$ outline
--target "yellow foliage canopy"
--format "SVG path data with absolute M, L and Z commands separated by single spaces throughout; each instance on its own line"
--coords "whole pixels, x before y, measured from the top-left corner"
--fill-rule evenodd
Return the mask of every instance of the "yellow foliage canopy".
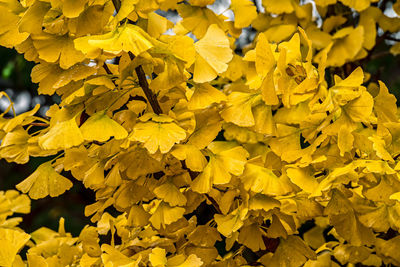
M 27 163 L 31 157 L 53 157 L 15 186 L 20 191 L 0 191 L 0 266 L 160 266 L 177 267 L 208 266 L 315 266 L 364 265 L 368 266 L 399 265 L 400 199 L 400 122 L 396 100 L 384 83 L 362 68 L 379 53 L 400 55 L 400 44 L 385 43 L 383 39 L 400 31 L 400 17 L 387 17 L 384 7 L 388 1 L 366 0 L 316 0 L 311 3 L 295 0 L 265 1 L 232 0 L 223 14 L 216 14 L 214 0 L 78 0 L 24 1 L 8 0 L 0 3 L 0 45 L 15 49 L 36 64 L 30 75 L 40 94 L 59 95 L 60 103 L 52 105 L 44 117 L 37 115 L 39 105 L 27 112 L 9 117 L 14 107 L 6 92 L 0 92 L 0 98 L 11 105 L 0 115 L 0 159 L 21 164 Z M 57 232 L 44 227 L 28 234 L 18 227 L 22 219 L 12 215 L 30 212 L 30 200 L 59 196 L 74 186 L 70 178 L 95 192 L 95 200 L 84 209 L 93 224 L 85 226 L 77 238 L 66 232 L 62 217 Z M 399 14 L 400 1 L 393 2 L 393 10 Z M 171 13 L 179 14 L 179 20 L 171 20 Z

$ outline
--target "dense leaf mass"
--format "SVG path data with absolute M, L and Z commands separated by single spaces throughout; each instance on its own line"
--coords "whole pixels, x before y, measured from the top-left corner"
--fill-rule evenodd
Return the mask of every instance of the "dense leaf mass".
M 400 30 L 400 18 L 384 15 L 387 1 L 367 0 L 316 0 L 312 3 L 295 0 L 262 0 L 262 7 L 249 0 L 232 0 L 230 7 L 234 20 L 211 10 L 214 0 L 7 0 L 0 3 L 0 45 L 15 49 L 36 64 L 31 74 L 40 94 L 61 96 L 60 103 L 52 105 L 44 117 L 35 115 L 39 108 L 10 117 L 13 103 L 0 117 L 0 158 L 21 164 L 27 163 L 31 157 L 52 157 L 16 187 L 21 193 L 14 190 L 0 191 L 0 266 L 7 266 L 194 266 L 335 266 L 350 264 L 377 266 L 384 264 L 400 265 L 400 160 L 400 123 L 396 100 L 382 81 L 376 82 L 359 66 L 361 61 L 368 61 L 377 44 Z M 14 213 L 30 213 L 30 200 L 58 196 L 74 186 L 66 172 L 96 194 L 95 202 L 85 208 L 85 214 L 91 221 L 76 238 L 66 232 L 62 217 L 57 232 L 44 227 L 27 234 L 18 226 L 22 218 L 12 217 Z M 255 33 L 254 40 L 243 47 L 237 42 L 244 29 Z M 177 13 L 181 19 L 174 23 L 162 14 Z M 400 54 L 400 42 L 389 48 L 394 55 Z M 209 218 L 205 221 L 197 211 L 206 207 Z M 394 12 L 400 12 L 400 1 L 393 4 Z M 9 98 L 5 92 L 0 92 L 0 97 Z

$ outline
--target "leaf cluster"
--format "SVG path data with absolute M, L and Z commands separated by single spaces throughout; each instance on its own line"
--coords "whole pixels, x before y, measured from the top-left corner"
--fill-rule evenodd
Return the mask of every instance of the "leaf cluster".
M 385 16 L 386 1 L 316 0 L 305 5 L 296 0 L 262 0 L 262 11 L 251 0 L 231 0 L 234 21 L 209 9 L 214 0 L 77 0 L 26 1 L 8 0 L 0 4 L 0 45 L 14 48 L 35 64 L 31 76 L 41 94 L 60 96 L 62 102 L 51 106 L 44 117 L 35 115 L 39 108 L 9 118 L 5 115 L 13 108 L 13 103 L 0 117 L 0 158 L 21 164 L 27 163 L 31 157 L 53 157 L 15 187 L 20 191 L 0 192 L 0 266 L 190 266 L 334 266 L 352 264 L 379 266 L 386 264 L 400 265 L 399 249 L 400 207 L 400 124 L 396 100 L 382 81 L 376 82 L 358 65 L 371 59 L 375 47 L 387 37 L 400 31 L 400 18 Z M 30 200 L 60 196 L 74 184 L 65 176 L 66 172 L 96 194 L 95 202 L 85 207 L 85 215 L 93 222 L 84 227 L 77 238 L 66 232 L 62 217 L 57 232 L 44 227 L 28 234 L 18 227 L 21 218 L 11 216 L 15 213 L 29 213 Z M 236 45 L 241 33 L 247 26 L 257 33 L 254 40 L 242 49 Z M 161 11 L 177 12 L 182 19 L 175 24 L 160 15 Z M 204 223 L 195 212 L 206 204 L 211 220 Z M 395 55 L 400 53 L 400 46 L 397 42 L 389 51 Z M 393 10 L 400 13 L 400 2 L 395 2 Z M 305 223 L 312 226 L 304 232 L 299 231 Z M 9 98 L 5 92 L 0 92 L 0 97 Z M 319 23 L 313 13 L 318 13 Z

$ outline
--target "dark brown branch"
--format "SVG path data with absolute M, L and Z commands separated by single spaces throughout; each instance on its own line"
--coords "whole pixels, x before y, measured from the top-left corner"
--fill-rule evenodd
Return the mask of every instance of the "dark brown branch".
M 386 36 L 385 39 L 388 40 L 395 41 L 396 42 L 400 42 L 400 39 L 395 38 L 390 36 Z
M 260 13 L 260 10 L 258 4 L 256 0 L 254 0 L 252 1 L 256 8 L 257 13 Z
M 109 68 L 108 67 L 106 63 L 103 63 L 103 67 L 105 70 L 107 74 L 112 75 L 113 74 Z
M 139 83 L 149 102 L 154 112 L 154 113 L 158 115 L 163 113 L 156 96 L 149 87 L 145 73 L 141 65 L 140 65 L 134 69 L 138 77 Z M 120 10 L 121 4 L 120 0 L 112 0 L 112 1 L 117 13 Z M 135 57 L 132 52 L 128 52 L 129 56 L 132 61 Z M 108 66 L 107 69 L 105 68 L 107 72 Z M 105 63 L 103 66 L 104 67 Z
M 390 1 L 388 0 L 384 0 L 378 5 L 378 9 L 379 7 L 383 13 L 385 10 L 386 10 L 388 2 Z
M 206 198 L 210 201 L 217 212 L 217 213 L 222 214 L 222 211 L 221 211 L 219 206 L 215 199 L 208 195 L 209 194 L 204 194 Z
M 149 87 L 145 73 L 141 65 L 140 65 L 134 69 L 138 77 L 139 83 L 149 102 L 154 112 L 158 115 L 163 113 L 161 108 L 158 102 L 157 97 Z M 132 52 L 128 52 L 129 56 L 132 61 L 135 57 Z
M 377 53 L 376 53 L 371 56 L 370 59 L 373 60 L 383 57 L 387 56 L 391 54 L 390 51 L 382 51 Z
M 161 108 L 158 102 L 157 97 L 152 91 L 149 87 L 146 77 L 146 76 L 142 67 L 143 66 L 139 66 L 135 68 L 135 71 L 138 77 L 139 81 L 139 85 L 140 85 L 148 100 L 154 112 L 154 113 L 158 115 L 163 113 Z
M 121 5 L 121 1 L 119 0 L 112 0 L 112 1 L 117 13 L 119 12 Z

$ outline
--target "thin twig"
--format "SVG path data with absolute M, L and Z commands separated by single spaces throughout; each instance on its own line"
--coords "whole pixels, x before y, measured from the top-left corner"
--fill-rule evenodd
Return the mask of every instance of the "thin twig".
M 253 0 L 252 2 L 253 2 L 256 8 L 257 13 L 260 13 L 260 10 L 258 5 L 257 0 Z
M 141 65 L 140 65 L 134 69 L 138 77 L 139 83 L 149 102 L 154 112 L 154 113 L 158 115 L 163 113 L 161 108 L 158 102 L 157 97 L 149 87 L 147 80 L 146 75 Z M 135 57 L 132 52 L 128 52 L 129 56 L 132 61 Z
M 396 42 L 400 42 L 400 39 L 395 38 L 390 36 L 386 36 L 385 39 L 388 40 L 395 41 Z
M 163 113 L 156 96 L 149 87 L 145 73 L 141 65 L 140 65 L 134 69 L 138 77 L 139 83 L 149 102 L 154 112 L 154 113 L 158 115 Z M 112 0 L 112 1 L 117 13 L 120 10 L 121 4 L 120 0 Z M 132 52 L 129 51 L 128 53 L 131 60 L 133 60 L 135 57 Z M 104 66 L 105 64 L 102 66 L 105 67 L 106 72 L 108 73 L 107 69 L 109 68 Z
M 383 57 L 387 56 L 391 54 L 390 51 L 382 51 L 377 53 L 376 53 L 371 56 L 370 59 L 373 60 Z
M 135 71 L 138 77 L 139 81 L 139 85 L 140 85 L 148 100 L 154 112 L 154 113 L 158 115 L 163 113 L 161 108 L 159 104 L 156 96 L 151 90 L 149 87 L 146 77 L 146 76 L 142 67 L 143 66 L 139 66 L 135 68 Z
M 208 195 L 209 194 L 204 194 L 206 198 L 210 201 L 217 212 L 217 213 L 222 214 L 222 211 L 221 211 L 219 206 L 215 199 Z
M 121 1 L 119 0 L 112 0 L 112 1 L 117 13 L 119 12 L 121 5 Z
M 105 70 L 107 74 L 112 75 L 113 74 L 109 68 L 108 67 L 106 63 L 103 63 L 103 67 Z

